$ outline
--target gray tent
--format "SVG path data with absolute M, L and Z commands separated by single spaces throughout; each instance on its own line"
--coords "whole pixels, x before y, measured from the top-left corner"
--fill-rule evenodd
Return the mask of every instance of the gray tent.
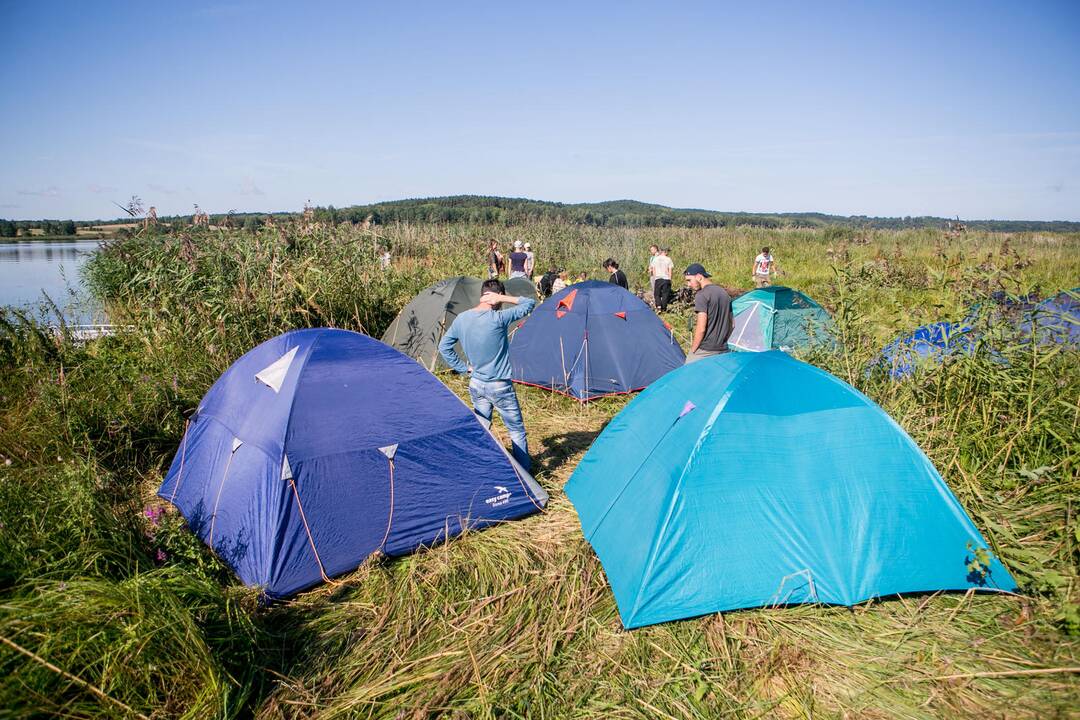
M 479 301 L 483 280 L 471 277 L 459 276 L 441 281 L 423 290 L 406 305 L 386 331 L 382 340 L 434 371 L 438 367 L 446 367 L 438 352 L 438 344 L 444 334 L 458 314 L 475 306 Z M 503 281 L 508 295 L 536 298 L 536 287 L 528 278 L 515 278 Z M 461 353 L 460 344 L 456 349 Z

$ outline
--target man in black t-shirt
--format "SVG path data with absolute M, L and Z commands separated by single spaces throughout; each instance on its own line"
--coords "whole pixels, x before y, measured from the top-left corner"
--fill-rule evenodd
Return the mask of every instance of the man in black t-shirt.
M 686 268 L 684 275 L 688 287 L 695 291 L 695 320 L 692 343 L 685 362 L 689 364 L 713 355 L 721 354 L 728 351 L 727 342 L 732 330 L 732 319 L 731 298 L 725 290 L 709 280 L 710 275 L 701 264 L 695 263 Z
M 623 288 L 628 290 L 628 282 L 625 273 L 619 269 L 618 263 L 613 258 L 609 258 L 604 261 L 603 266 L 610 274 L 609 281 L 610 283 L 618 285 Z

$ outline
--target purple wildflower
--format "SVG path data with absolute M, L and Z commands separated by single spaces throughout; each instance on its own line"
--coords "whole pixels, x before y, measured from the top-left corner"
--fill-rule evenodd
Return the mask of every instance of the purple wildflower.
M 165 562 L 167 558 L 167 554 L 163 550 L 159 548 L 156 553 L 156 560 L 160 563 Z
M 165 511 L 161 508 L 147 506 L 144 510 L 144 515 L 154 527 L 158 526 Z

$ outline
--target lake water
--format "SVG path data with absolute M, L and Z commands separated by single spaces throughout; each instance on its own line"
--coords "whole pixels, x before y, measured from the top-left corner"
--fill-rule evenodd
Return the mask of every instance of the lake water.
M 41 309 L 46 295 L 59 306 L 70 323 L 102 322 L 101 314 L 92 308 L 80 284 L 82 264 L 98 249 L 98 240 L 72 240 L 68 241 L 46 241 L 0 242 L 0 306 L 14 306 L 29 310 L 38 317 L 44 313 L 47 320 L 54 320 L 53 312 Z

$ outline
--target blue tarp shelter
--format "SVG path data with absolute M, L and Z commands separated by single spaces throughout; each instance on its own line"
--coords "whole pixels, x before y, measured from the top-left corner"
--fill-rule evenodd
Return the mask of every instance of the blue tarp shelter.
M 199 405 L 158 493 L 181 510 L 193 531 L 230 565 L 246 585 L 263 587 L 270 597 L 284 597 L 351 570 L 377 550 L 393 557 L 446 539 L 465 530 L 534 513 L 546 503 L 547 495 L 509 456 L 467 406 L 418 363 L 381 342 L 353 332 L 331 329 L 309 329 L 290 332 L 265 342 L 241 357 L 216 381 Z
M 1040 346 L 1050 344 L 1080 346 L 1080 288 L 1074 288 L 1057 294 L 1039 303 L 1025 315 L 1020 325 L 1021 332 L 1025 337 L 1034 339 Z
M 940 363 L 945 357 L 956 354 L 970 355 L 975 351 L 976 335 L 970 327 L 958 323 L 938 322 L 920 326 L 911 332 L 897 338 L 884 347 L 876 364 L 893 379 L 900 379 L 913 375 L 918 366 L 925 363 Z
M 554 295 L 535 309 L 515 330 L 509 347 L 514 381 L 555 391 L 582 400 L 637 391 L 684 363 L 685 356 L 671 330 L 642 300 L 615 284 L 598 281 L 588 281 L 575 284 Z
M 564 488 L 579 514 L 583 532 L 602 562 L 624 625 L 628 628 L 740 608 L 803 603 L 852 605 L 871 598 L 909 592 L 978 589 L 1016 590 L 1016 584 L 1004 566 L 984 553 L 987 544 L 927 457 L 889 416 L 862 394 L 831 375 L 777 351 L 758 353 L 731 353 L 702 360 L 657 380 L 612 420 L 587 453 Z

